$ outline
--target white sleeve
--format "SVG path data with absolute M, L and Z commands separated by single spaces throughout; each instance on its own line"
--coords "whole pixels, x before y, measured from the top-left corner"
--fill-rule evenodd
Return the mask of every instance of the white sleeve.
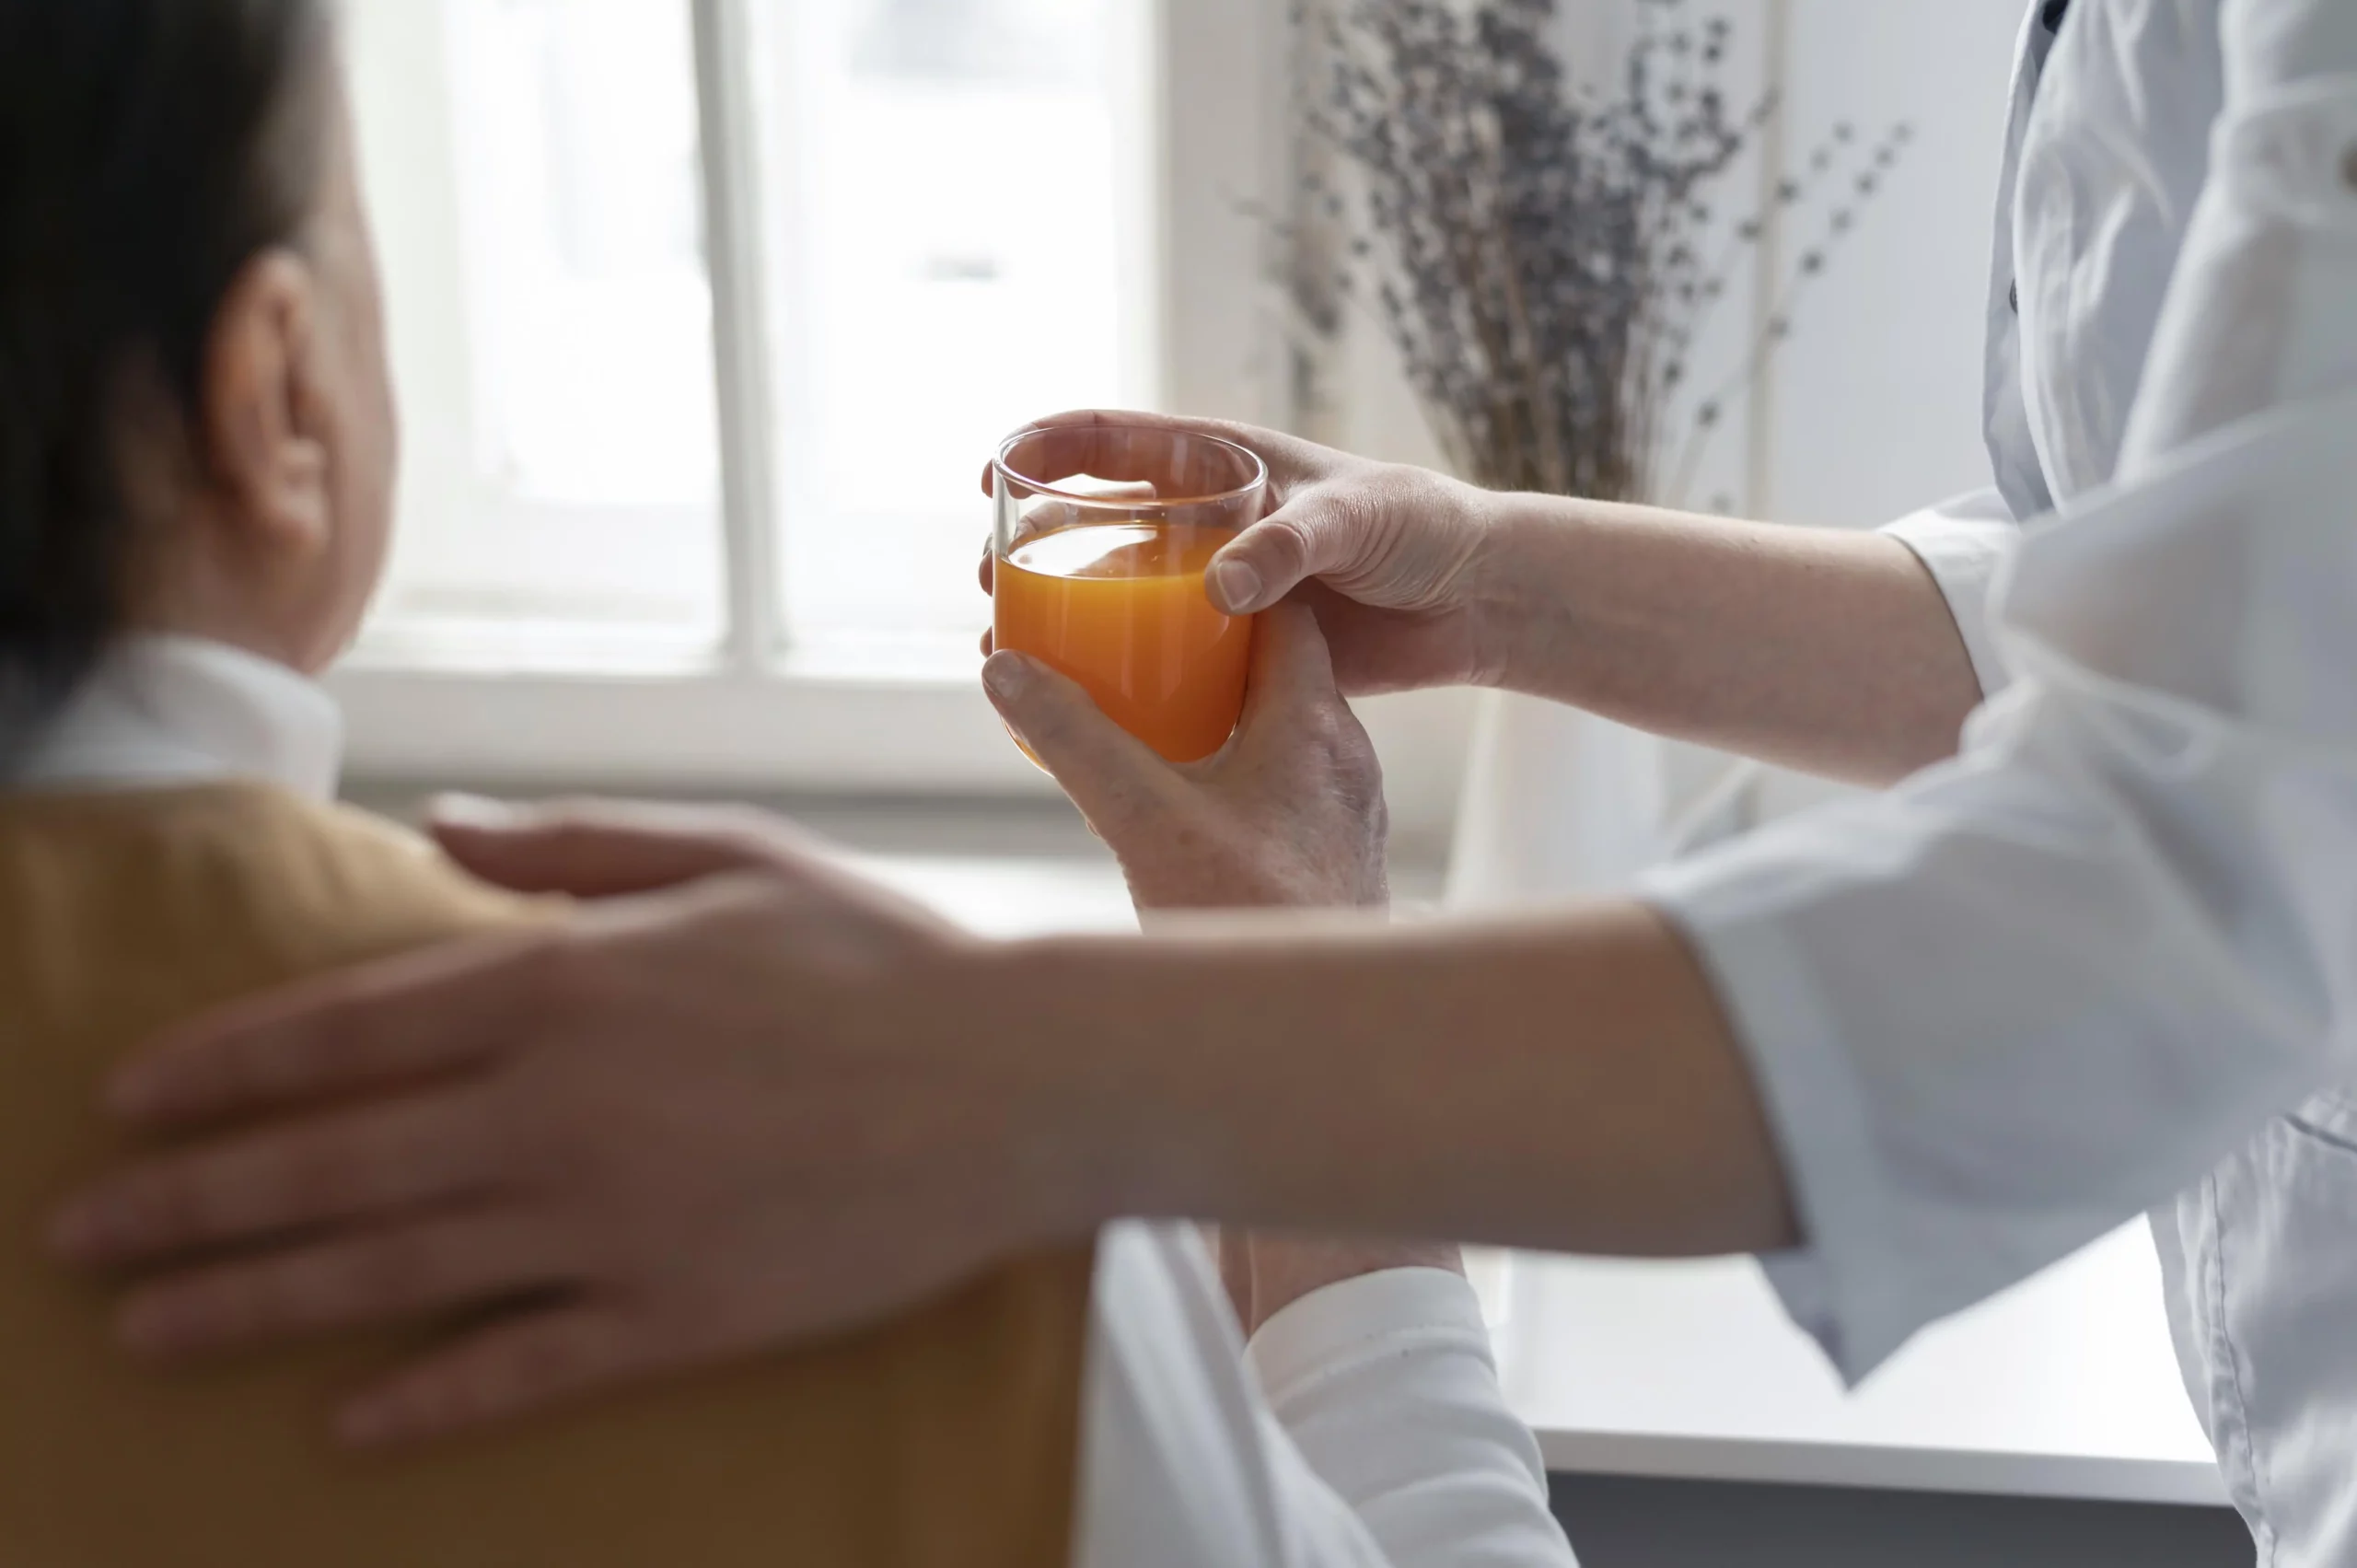
M 1076 1568 L 1571 1568 L 1571 1551 L 1547 1513 L 1545 1484 L 1527 1430 L 1519 1429 L 1522 1446 L 1495 1434 L 1495 1419 L 1512 1422 L 1491 1373 L 1486 1398 L 1471 1396 L 1473 1440 L 1449 1426 L 1449 1401 L 1468 1399 L 1455 1334 L 1461 1317 L 1422 1287 L 1353 1293 L 1358 1310 L 1341 1339 L 1329 1342 L 1313 1319 L 1309 1360 L 1289 1364 L 1314 1382 L 1329 1366 L 1364 1388 L 1446 1387 L 1446 1400 L 1396 1394 L 1358 1400 L 1359 1420 L 1389 1425 L 1388 1475 L 1364 1513 L 1313 1468 L 1248 1371 L 1242 1337 L 1193 1227 L 1131 1225 L 1109 1230 L 1101 1246 L 1086 1401 L 1075 1552 Z M 1432 1342 L 1368 1354 L 1367 1334 L 1387 1341 L 1394 1330 Z M 1428 1487 L 1440 1507 L 1419 1505 L 1412 1495 Z M 1468 1509 L 1455 1500 L 1483 1493 L 1482 1505 Z
M 1880 530 L 1910 547 L 1937 584 L 1956 623 L 1984 695 L 1993 695 L 2011 680 L 1995 632 L 1991 604 L 1995 581 L 2020 540 L 2020 527 L 2000 492 L 1992 488 L 1962 496 L 1904 517 Z
M 1809 1249 L 1771 1267 L 1789 1307 L 1854 1379 L 1919 1329 L 2051 1262 L 2183 1186 L 2357 1053 L 2357 6 L 2341 0 L 2228 0 L 2221 13 L 2228 89 L 2207 189 L 2194 215 L 2115 485 L 2027 534 L 1998 590 L 1997 640 L 2014 684 L 1973 722 L 1962 759 L 1883 798 L 1793 823 L 1653 878 L 1648 894 L 1692 937 L 1747 1048 L 1795 1190 Z
M 1505 1403 L 1479 1298 L 1463 1276 L 1440 1270 L 1402 1269 L 1341 1283 L 1312 1294 L 1270 1319 L 1250 1342 L 1249 1359 L 1273 1412 L 1315 1472 L 1350 1505 L 1398 1568 L 1569 1568 L 1570 1546 L 1549 1509 L 1546 1472 L 1535 1437 Z

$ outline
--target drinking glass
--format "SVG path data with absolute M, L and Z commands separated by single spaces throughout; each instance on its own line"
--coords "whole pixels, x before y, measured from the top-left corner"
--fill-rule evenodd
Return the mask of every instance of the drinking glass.
M 994 644 L 1037 657 L 1084 686 L 1107 714 L 1170 761 L 1188 762 L 1209 757 L 1227 742 L 1242 713 L 1253 634 L 1252 621 L 1220 613 L 1208 598 L 1203 575 L 1213 555 L 1267 509 L 1268 472 L 1260 459 L 1246 448 L 1217 438 L 1148 426 L 1108 424 L 1027 432 L 1004 443 L 994 467 Z

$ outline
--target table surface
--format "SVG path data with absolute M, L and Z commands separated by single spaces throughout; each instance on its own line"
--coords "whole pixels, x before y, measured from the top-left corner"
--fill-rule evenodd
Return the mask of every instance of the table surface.
M 1655 1264 L 1516 1255 L 1476 1260 L 1511 1400 L 1538 1434 L 1550 1469 L 1562 1471 L 2177 1504 L 2222 1504 L 2223 1486 L 2178 1377 L 2164 1317 L 2158 1266 L 2148 1237 L 2138 1226 L 1922 1335 L 1858 1390 L 1847 1392 L 1812 1342 L 1785 1318 L 1756 1266 L 1747 1260 Z M 1135 929 L 1119 873 L 1102 861 L 877 857 L 862 863 L 888 881 L 973 928 L 999 935 Z
M 2142 1227 L 2122 1231 L 2065 1263 L 1925 1333 L 1857 1390 L 1848 1392 L 1815 1346 L 1782 1313 L 1756 1265 L 1746 1260 L 1671 1266 L 1517 1256 L 1507 1261 L 1503 1320 L 1496 1328 L 1503 1373 L 1515 1406 L 1540 1434 L 1550 1469 L 2175 1504 L 2223 1504 L 2223 1484 L 2178 1376 L 2164 1315 L 2159 1267 Z

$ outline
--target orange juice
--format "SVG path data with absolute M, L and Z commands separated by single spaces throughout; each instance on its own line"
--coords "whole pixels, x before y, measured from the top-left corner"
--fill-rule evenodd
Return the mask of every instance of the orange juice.
M 1207 597 L 1203 574 L 1213 555 L 1236 536 L 1230 531 L 1193 525 L 1140 522 L 1071 527 L 1025 541 L 995 567 L 995 645 L 1034 656 L 1082 684 L 1107 714 L 1171 761 L 1194 761 L 1218 751 L 1231 735 L 1242 712 L 1253 635 L 1250 619 L 1229 617 L 1213 609 Z

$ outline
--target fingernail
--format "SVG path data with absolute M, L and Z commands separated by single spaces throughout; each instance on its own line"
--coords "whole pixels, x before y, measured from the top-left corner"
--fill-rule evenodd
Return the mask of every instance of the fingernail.
M 514 827 L 523 815 L 516 807 L 493 798 L 460 793 L 437 796 L 429 806 L 429 817 L 435 823 L 459 828 L 492 830 Z
M 1031 688 L 1035 675 L 1031 660 L 1024 655 L 1003 651 L 993 656 L 984 666 L 982 677 L 986 690 L 993 698 L 1002 703 L 1018 702 Z
M 1249 564 L 1242 561 L 1228 560 L 1215 563 L 1210 570 L 1212 598 L 1231 614 L 1248 614 L 1256 610 L 1264 587 L 1260 575 Z

